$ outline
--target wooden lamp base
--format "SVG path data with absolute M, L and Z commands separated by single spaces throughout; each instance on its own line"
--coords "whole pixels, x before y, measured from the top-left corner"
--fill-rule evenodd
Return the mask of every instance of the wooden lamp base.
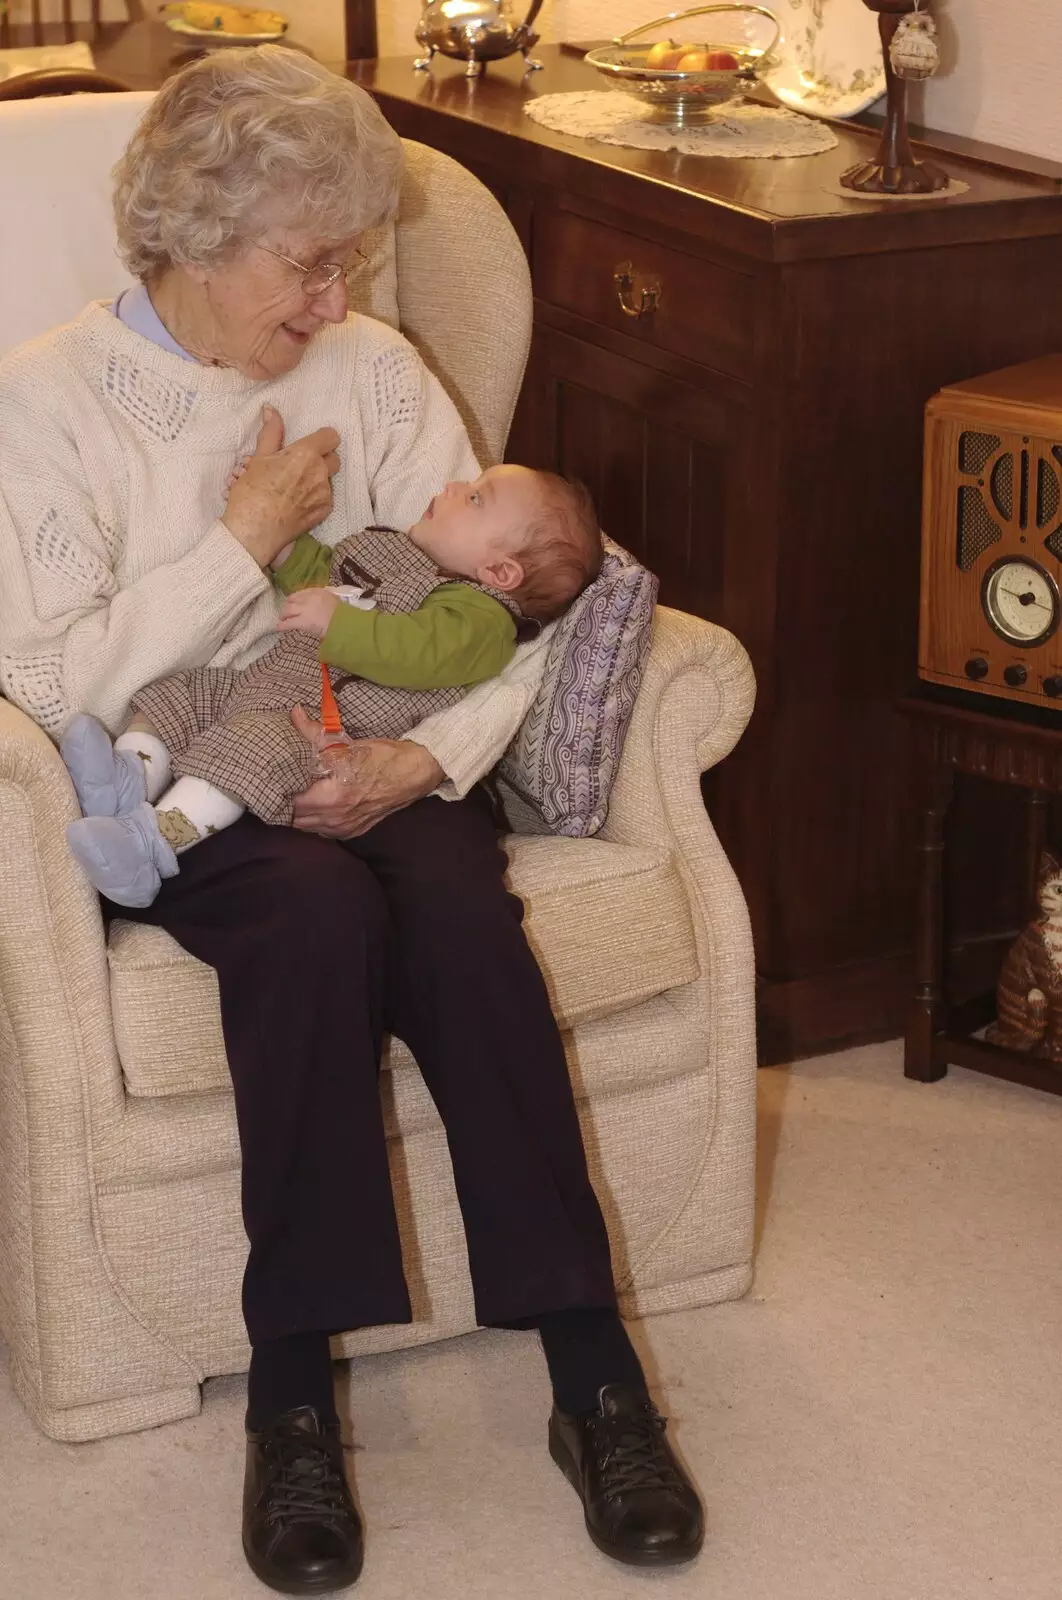
M 879 148 L 873 160 L 851 168 L 842 175 L 840 181 L 843 186 L 865 194 L 876 193 L 891 195 L 926 194 L 946 191 L 950 182 L 947 172 L 935 163 L 915 161 L 907 125 L 907 85 L 905 80 L 897 76 L 891 62 L 890 47 L 901 17 L 915 10 L 915 0 L 863 0 L 867 7 L 878 12 L 888 96 L 886 121 Z
M 879 159 L 851 168 L 843 174 L 840 181 L 843 186 L 862 193 L 878 193 L 892 195 L 936 193 L 947 190 L 950 184 L 949 176 L 944 169 L 932 162 L 889 165 Z

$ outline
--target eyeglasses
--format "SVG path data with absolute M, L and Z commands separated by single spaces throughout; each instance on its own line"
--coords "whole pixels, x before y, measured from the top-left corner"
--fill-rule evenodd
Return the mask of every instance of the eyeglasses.
M 368 262 L 368 258 L 361 250 L 356 250 L 354 263 L 349 266 L 331 262 L 323 262 L 309 268 L 290 257 L 257 241 L 253 241 L 258 247 L 290 266 L 302 276 L 302 292 L 311 297 L 319 295 L 334 285 L 341 277 L 345 277 L 348 287 Z

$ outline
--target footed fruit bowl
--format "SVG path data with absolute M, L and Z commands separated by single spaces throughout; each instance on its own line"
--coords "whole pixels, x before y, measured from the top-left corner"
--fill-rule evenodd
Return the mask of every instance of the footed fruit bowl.
M 656 118 L 679 127 L 726 104 L 741 99 L 777 62 L 773 53 L 781 37 L 781 26 L 772 12 L 757 5 L 719 4 L 695 8 L 658 18 L 587 54 L 586 59 L 614 89 L 634 96 L 652 107 Z M 725 15 L 730 19 L 725 25 L 716 24 L 713 43 L 679 42 L 669 37 L 652 42 L 634 43 L 638 35 L 653 33 L 671 23 L 687 23 L 693 18 Z

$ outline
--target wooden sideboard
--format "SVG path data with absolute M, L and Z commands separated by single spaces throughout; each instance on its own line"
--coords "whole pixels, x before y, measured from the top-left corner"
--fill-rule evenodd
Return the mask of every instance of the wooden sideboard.
M 762 1059 L 783 1060 L 841 1043 L 901 1033 L 909 984 L 913 925 L 911 811 L 904 728 L 893 707 L 915 676 L 923 403 L 942 385 L 1062 347 L 1060 170 L 1030 160 L 1024 170 L 950 154 L 946 164 L 970 189 L 949 202 L 867 202 L 835 193 L 837 175 L 873 149 L 876 133 L 841 123 L 838 149 L 818 157 L 772 161 L 721 160 L 605 147 L 546 131 L 521 114 L 527 96 L 598 85 L 581 59 L 555 47 L 541 51 L 547 69 L 522 82 L 518 64 L 508 62 L 472 83 L 450 62 L 416 75 L 409 60 L 351 63 L 347 72 L 372 90 L 398 132 L 452 154 L 481 177 L 503 202 L 529 254 L 535 291 L 534 348 L 510 447 L 511 457 L 581 476 L 595 493 L 605 528 L 660 572 L 663 600 L 730 627 L 751 652 L 760 693 L 747 735 L 706 786 L 710 810 L 750 903 L 757 949 Z M 957 870 L 976 880 L 959 909 L 958 940 L 971 948 L 1017 919 L 1023 873 L 969 874 L 977 847 L 962 850 L 963 816 L 957 817 Z M 638 319 L 624 311 L 613 275 L 627 261 L 634 277 L 628 300 L 658 283 L 659 309 Z M 974 793 L 971 841 L 996 799 Z M 1021 825 L 1002 812 L 989 819 L 998 842 Z

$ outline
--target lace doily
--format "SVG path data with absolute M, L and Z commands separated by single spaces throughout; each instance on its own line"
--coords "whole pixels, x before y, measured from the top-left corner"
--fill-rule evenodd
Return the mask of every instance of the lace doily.
M 543 95 L 525 103 L 525 115 L 552 130 L 614 145 L 736 158 L 760 158 L 808 156 L 836 147 L 838 138 L 826 124 L 790 111 L 749 104 L 733 104 L 719 109 L 706 119 L 679 130 L 653 120 L 652 108 L 627 94 L 606 90 Z

